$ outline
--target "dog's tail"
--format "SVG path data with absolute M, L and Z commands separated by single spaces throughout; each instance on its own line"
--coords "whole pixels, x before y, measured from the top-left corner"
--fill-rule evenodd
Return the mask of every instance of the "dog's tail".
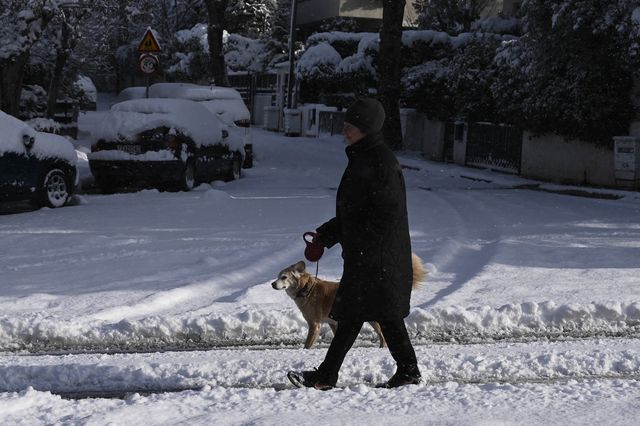
M 412 252 L 412 272 L 413 276 L 412 289 L 416 289 L 420 287 L 422 283 L 426 276 L 427 272 L 422 261 L 419 256 Z

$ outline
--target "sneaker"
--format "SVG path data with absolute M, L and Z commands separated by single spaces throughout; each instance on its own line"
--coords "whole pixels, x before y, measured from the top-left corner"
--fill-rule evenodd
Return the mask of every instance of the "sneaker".
M 376 385 L 376 388 L 394 388 L 407 385 L 418 385 L 421 381 L 421 375 L 417 369 L 411 373 L 407 372 L 398 370 L 387 382 Z
M 289 371 L 287 374 L 288 379 L 290 380 L 292 384 L 299 388 L 305 387 L 309 387 L 314 388 L 318 390 L 327 390 L 332 389 L 335 385 L 335 381 L 333 384 L 323 378 L 317 369 L 312 371 L 303 371 L 299 372 L 293 371 Z

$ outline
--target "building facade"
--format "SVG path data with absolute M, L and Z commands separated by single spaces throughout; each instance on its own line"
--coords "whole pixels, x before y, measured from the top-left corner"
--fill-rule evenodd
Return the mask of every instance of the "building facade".
M 383 11 L 382 0 L 297 0 L 296 25 L 304 38 L 320 29 L 323 24 L 339 18 L 352 19 L 358 26 L 358 31 L 378 32 L 381 24 Z M 492 0 L 485 10 L 485 16 L 502 15 L 507 17 L 515 15 L 520 7 L 521 1 L 511 0 Z M 407 0 L 404 15 L 404 26 L 409 29 L 415 25 L 417 14 L 413 4 L 413 0 Z

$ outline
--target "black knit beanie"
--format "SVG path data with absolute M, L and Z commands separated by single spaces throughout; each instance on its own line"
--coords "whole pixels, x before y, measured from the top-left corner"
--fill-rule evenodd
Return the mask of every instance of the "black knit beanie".
M 345 116 L 345 122 L 353 125 L 358 128 L 363 132 L 367 134 L 374 134 L 381 131 L 385 118 L 385 114 L 383 106 L 378 100 L 371 98 L 360 98 L 353 103 L 347 110 Z

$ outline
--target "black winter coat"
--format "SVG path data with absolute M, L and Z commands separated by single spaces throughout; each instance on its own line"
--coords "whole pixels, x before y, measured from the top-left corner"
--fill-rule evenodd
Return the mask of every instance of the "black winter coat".
M 385 321 L 404 318 L 409 314 L 410 295 L 412 286 L 412 268 L 405 185 L 401 167 L 390 148 L 384 143 L 382 135 L 370 135 L 345 149 L 349 160 L 338 189 L 336 203 L 336 216 L 316 229 L 324 245 L 329 248 L 337 243 L 341 243 L 344 271 L 330 317 L 337 320 Z

